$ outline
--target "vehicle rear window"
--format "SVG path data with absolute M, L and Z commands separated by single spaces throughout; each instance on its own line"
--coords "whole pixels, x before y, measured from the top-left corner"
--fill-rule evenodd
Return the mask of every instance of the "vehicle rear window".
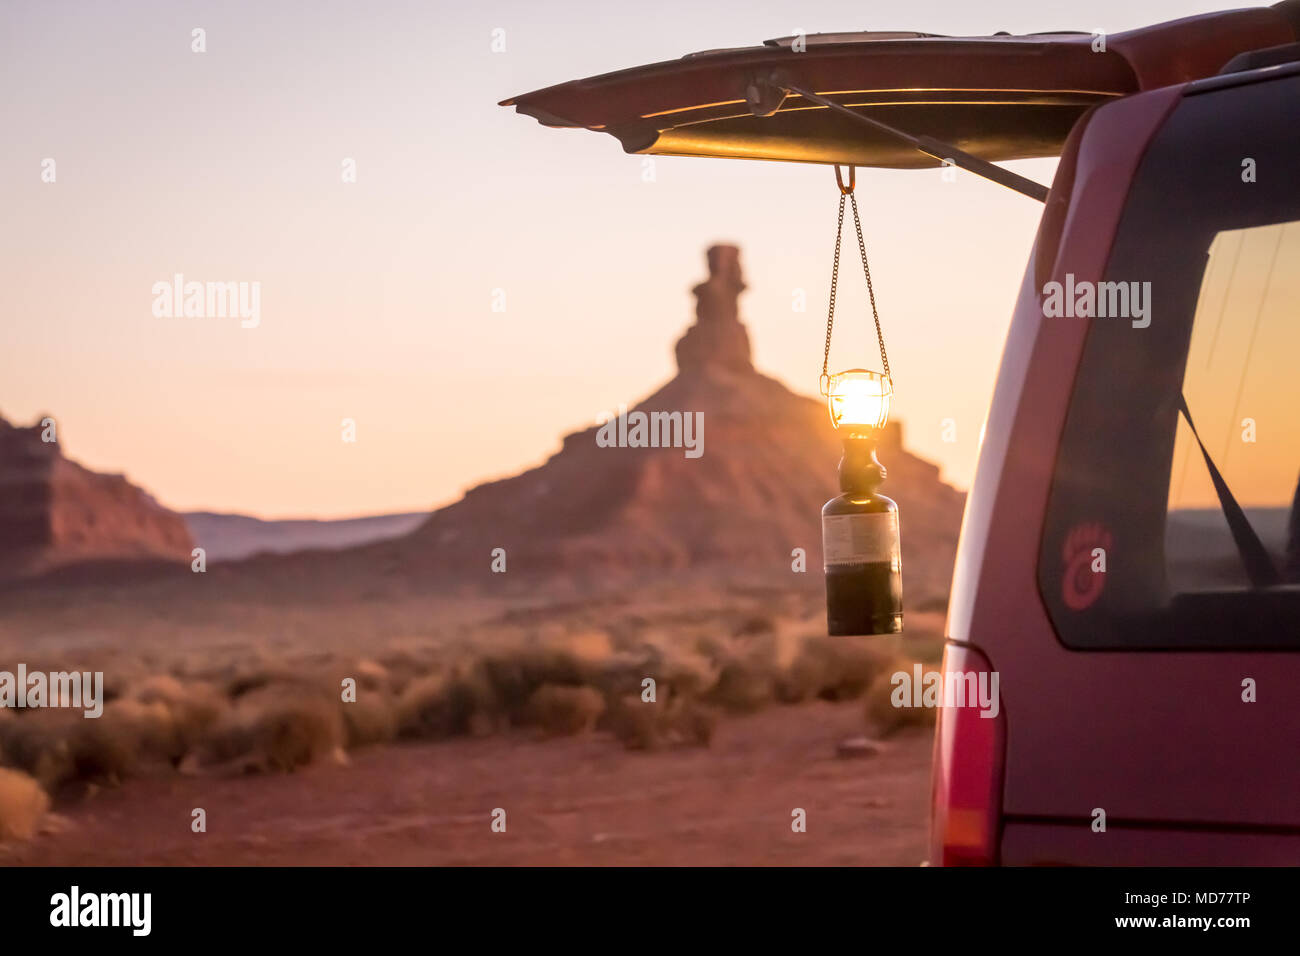
M 1109 317 L 1092 318 L 1055 464 L 1039 562 L 1039 588 L 1061 642 L 1077 649 L 1300 648 L 1300 561 L 1296 511 L 1300 461 L 1300 256 L 1300 127 L 1291 115 L 1300 95 L 1300 77 L 1293 76 L 1187 96 L 1150 146 L 1135 176 L 1103 279 L 1111 285 Z M 1284 579 L 1277 587 L 1252 588 L 1200 448 L 1179 409 L 1182 395 L 1206 449 Z M 1134 292 L 1128 306 L 1114 290 Z M 1062 316 L 1047 322 L 1086 321 Z
M 1212 242 L 1192 328 L 1182 388 L 1201 438 L 1231 491 L 1286 580 L 1300 582 L 1300 566 L 1290 531 L 1300 463 L 1300 380 L 1296 367 L 1300 350 L 1300 222 L 1221 231 Z M 1171 588 L 1177 592 L 1249 587 L 1249 581 L 1199 447 L 1186 421 L 1179 417 L 1175 437 L 1165 533 L 1165 557 Z

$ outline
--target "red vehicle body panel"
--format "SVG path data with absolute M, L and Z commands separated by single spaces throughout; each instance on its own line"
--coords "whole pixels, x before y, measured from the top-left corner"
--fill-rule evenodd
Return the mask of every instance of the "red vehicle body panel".
M 1001 863 L 1008 865 L 1171 866 L 1239 866 L 1248 861 L 1255 865 L 1294 866 L 1300 857 L 1300 835 L 1267 830 L 1241 831 L 1210 829 L 1190 833 L 1186 830 L 1112 827 L 1102 840 L 1086 826 L 1009 822 L 1004 826 L 1001 844 Z
M 1279 862 L 1300 860 L 1300 764 L 1294 759 L 1300 731 L 1294 688 L 1300 685 L 1300 655 L 1284 653 L 1124 652 L 1073 651 L 1060 644 L 1039 594 L 1036 573 L 1052 470 L 1090 319 L 1044 320 L 1039 290 L 1044 279 L 1101 280 L 1132 176 L 1150 139 L 1183 95 L 1177 85 L 1110 104 L 1096 112 L 1063 161 L 1048 205 L 1069 201 L 1058 246 L 1052 239 L 1050 208 L 1020 292 L 963 526 L 948 621 L 949 638 L 981 649 L 999 673 L 1007 726 L 1002 808 L 1005 824 L 1001 862 L 1244 862 L 1230 850 L 1244 842 L 1271 848 L 1262 855 Z M 1144 831 L 1121 841 L 1116 860 L 1088 827 L 1094 808 L 1105 809 L 1109 829 Z M 1240 677 L 1264 678 L 1271 692 L 1249 707 L 1240 704 Z M 1272 843 L 1229 833 L 1254 828 L 1291 834 Z M 1040 260 L 1058 248 L 1048 271 Z M 1176 840 L 1167 829 L 1185 830 Z
M 592 129 L 614 135 L 627 152 L 917 168 L 936 166 L 939 161 L 791 94 L 771 116 L 755 117 L 746 102 L 753 80 L 779 70 L 794 84 L 917 134 L 930 135 L 989 161 L 1058 155 L 1075 121 L 1092 105 L 1144 90 L 1212 75 L 1238 52 L 1295 42 L 1300 28 L 1286 9 L 1265 7 L 1201 15 L 1107 36 L 1104 51 L 1096 50 L 1090 33 L 1059 33 L 1024 36 L 952 37 L 861 34 L 824 41 L 810 36 L 802 53 L 774 40 L 765 45 L 706 52 L 547 87 L 502 101 L 547 126 Z

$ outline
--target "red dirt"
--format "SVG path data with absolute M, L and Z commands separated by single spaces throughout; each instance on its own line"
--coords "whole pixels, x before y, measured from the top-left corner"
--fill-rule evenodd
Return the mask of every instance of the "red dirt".
M 354 754 L 350 766 L 320 766 L 289 776 L 136 780 L 60 809 L 68 825 L 25 844 L 0 849 L 0 862 L 23 865 L 570 865 L 917 865 L 926 857 L 930 732 L 912 731 L 887 741 L 878 757 L 837 759 L 836 743 L 863 731 L 862 705 L 817 703 L 721 720 L 710 748 L 649 753 L 627 752 L 605 734 L 541 742 L 518 736 L 387 747 Z M 791 812 L 798 807 L 807 811 L 807 833 L 791 832 Z M 497 807 L 507 810 L 507 831 L 493 834 L 490 814 Z M 191 809 L 207 811 L 207 833 L 191 833 Z

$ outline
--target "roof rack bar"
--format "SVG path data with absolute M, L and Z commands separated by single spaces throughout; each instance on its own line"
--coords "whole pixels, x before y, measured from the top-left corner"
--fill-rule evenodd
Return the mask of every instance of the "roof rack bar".
M 928 136 L 915 136 L 792 83 L 781 74 L 773 74 L 760 82 L 788 94 L 796 94 L 809 101 L 833 110 L 879 131 L 903 140 L 920 152 L 930 156 L 943 163 L 954 165 L 1044 203 L 1049 193 L 1048 187 L 967 153 L 961 149 Z M 751 87 L 762 99 L 765 91 Z M 764 110 L 767 116 L 776 110 Z

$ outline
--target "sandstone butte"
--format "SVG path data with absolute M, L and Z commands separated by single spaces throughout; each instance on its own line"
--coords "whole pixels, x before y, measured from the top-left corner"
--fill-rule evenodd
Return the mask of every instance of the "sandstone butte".
M 841 447 L 821 401 L 798 394 L 753 367 L 748 333 L 739 315 L 739 297 L 745 288 L 737 246 L 716 245 L 707 250 L 708 278 L 694 287 L 696 319 L 676 344 L 677 375 L 629 411 L 703 414 L 704 455 L 688 458 L 681 448 L 600 447 L 596 426 L 565 436 L 560 449 L 547 462 L 512 477 L 479 485 L 402 537 L 341 550 L 258 557 L 218 566 L 233 586 L 240 577 L 262 588 L 293 590 L 304 582 L 335 590 L 379 578 L 403 579 L 407 588 L 508 583 L 489 571 L 492 549 L 506 549 L 509 582 L 544 582 L 556 575 L 594 580 L 671 572 L 735 571 L 791 580 L 792 551 L 804 548 L 808 570 L 799 583 L 810 586 L 821 581 L 820 507 L 838 492 L 836 472 Z M 16 428 L 0 420 L 0 574 L 32 573 L 78 562 L 171 562 L 188 577 L 191 541 L 184 521 L 120 475 L 98 475 L 66 459 L 58 445 L 40 442 L 40 427 Z M 900 503 L 905 590 L 910 596 L 943 597 L 948 588 L 964 496 L 941 480 L 936 466 L 903 450 L 901 425 L 891 422 L 879 446 L 879 456 L 889 472 L 882 491 Z

